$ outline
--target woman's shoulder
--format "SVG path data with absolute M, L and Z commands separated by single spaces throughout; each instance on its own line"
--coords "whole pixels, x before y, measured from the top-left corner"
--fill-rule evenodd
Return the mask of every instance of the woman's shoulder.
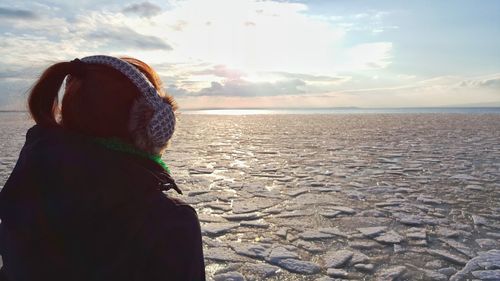
M 182 222 L 183 225 L 186 226 L 192 223 L 199 225 L 198 216 L 196 210 L 192 206 L 185 202 L 181 199 L 167 195 L 160 191 L 161 195 L 157 199 L 152 211 L 154 214 L 158 215 L 160 221 L 162 221 L 167 224 L 171 224 L 174 222 Z M 166 221 L 165 218 L 170 218 Z

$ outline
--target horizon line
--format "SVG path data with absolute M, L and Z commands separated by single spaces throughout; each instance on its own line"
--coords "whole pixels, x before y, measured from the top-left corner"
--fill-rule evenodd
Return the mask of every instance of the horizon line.
M 497 108 L 500 109 L 500 105 L 494 105 L 492 106 L 411 106 L 389 107 L 372 107 L 352 106 L 330 107 L 211 107 L 189 108 L 180 108 L 179 111 L 188 111 L 211 110 L 319 110 L 342 109 L 444 109 L 448 108 L 453 109 L 493 109 Z M 4 110 L 0 109 L 0 112 L 30 112 L 27 110 Z
M 180 109 L 180 111 L 210 110 L 319 110 L 342 109 L 443 109 L 447 108 L 454 109 L 496 109 L 496 108 L 500 109 L 500 105 L 495 106 L 412 106 L 390 107 L 367 107 L 355 106 L 333 107 L 230 107 L 214 107 L 192 108 Z

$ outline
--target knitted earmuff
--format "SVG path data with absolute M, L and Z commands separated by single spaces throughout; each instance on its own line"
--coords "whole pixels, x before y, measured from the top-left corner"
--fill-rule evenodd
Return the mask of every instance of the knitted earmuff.
M 129 128 L 135 143 L 138 148 L 150 153 L 157 154 L 164 148 L 174 133 L 176 118 L 172 106 L 161 97 L 156 89 L 143 73 L 130 63 L 115 57 L 102 55 L 83 57 L 80 61 L 84 63 L 105 65 L 111 67 L 124 75 L 137 87 L 141 94 L 132 107 L 129 123 Z M 135 116 L 135 112 L 145 109 L 152 111 L 151 116 L 142 121 Z

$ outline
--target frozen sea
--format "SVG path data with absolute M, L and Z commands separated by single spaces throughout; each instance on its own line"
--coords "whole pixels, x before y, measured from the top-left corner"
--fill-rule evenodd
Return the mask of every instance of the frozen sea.
M 172 145 L 163 157 L 185 195 L 179 196 L 197 209 L 202 226 L 208 280 L 465 280 L 469 279 L 492 280 L 500 275 L 500 109 L 491 108 L 486 110 L 472 109 L 431 111 L 406 109 L 395 112 L 381 110 L 374 112 L 345 109 L 309 112 L 215 111 L 188 111 L 181 113 Z M 0 186 L 3 186 L 15 163 L 27 130 L 32 124 L 26 113 L 1 112 L 0 117 Z

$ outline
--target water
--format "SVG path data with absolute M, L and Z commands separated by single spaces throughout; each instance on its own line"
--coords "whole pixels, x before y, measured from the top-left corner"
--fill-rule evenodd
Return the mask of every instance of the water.
M 363 108 L 349 107 L 347 108 L 338 108 L 294 109 L 214 109 L 192 110 L 180 110 L 184 114 L 222 115 L 257 115 L 280 114 L 400 114 L 423 113 L 449 113 L 472 114 L 500 114 L 500 107 L 439 107 L 417 108 Z

